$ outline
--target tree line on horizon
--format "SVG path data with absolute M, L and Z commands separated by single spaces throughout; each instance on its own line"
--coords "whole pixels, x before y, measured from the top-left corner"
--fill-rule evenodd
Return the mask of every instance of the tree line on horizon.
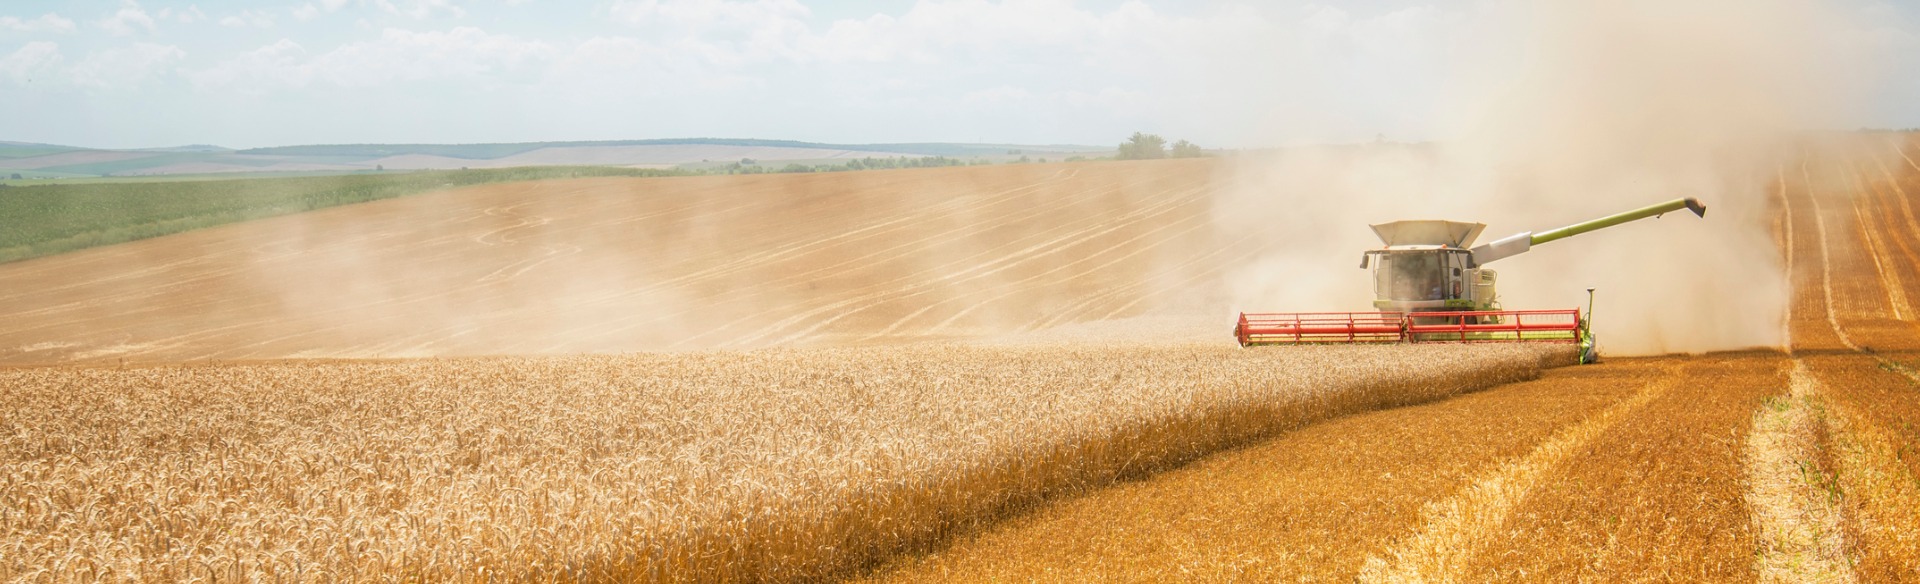
M 1184 139 L 1176 141 L 1169 147 L 1165 138 L 1155 134 L 1137 132 L 1120 144 L 1115 159 L 1122 160 L 1142 160 L 1172 158 L 1194 158 L 1208 156 L 1203 148 Z

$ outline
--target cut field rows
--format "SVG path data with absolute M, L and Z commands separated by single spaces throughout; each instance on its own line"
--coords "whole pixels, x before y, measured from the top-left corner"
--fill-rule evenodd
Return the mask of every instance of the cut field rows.
M 10 316 L 0 323 L 0 364 L 452 356 L 887 344 L 1013 334 L 1064 325 L 1157 315 L 1217 315 L 1222 304 L 1221 273 L 1260 249 L 1255 238 L 1222 230 L 1211 220 L 1213 196 L 1236 180 L 1215 160 L 1144 163 L 1026 165 L 807 175 L 560 180 L 468 188 L 264 220 L 0 266 L 0 281 L 34 282 L 0 290 Z

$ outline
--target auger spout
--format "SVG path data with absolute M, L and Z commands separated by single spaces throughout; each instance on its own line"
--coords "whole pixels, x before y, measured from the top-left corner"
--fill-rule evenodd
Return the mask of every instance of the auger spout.
M 1476 247 L 1471 250 L 1474 261 L 1478 266 L 1526 252 L 1533 246 L 1650 217 L 1657 217 L 1669 212 L 1686 209 L 1703 218 L 1707 208 L 1694 198 L 1684 198 L 1645 207 L 1537 233 L 1523 232 Z

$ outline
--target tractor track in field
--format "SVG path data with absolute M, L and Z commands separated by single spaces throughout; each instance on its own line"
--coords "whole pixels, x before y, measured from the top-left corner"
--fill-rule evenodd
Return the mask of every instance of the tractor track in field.
M 577 303 L 582 306 L 599 306 L 638 294 L 662 291 L 674 286 L 695 285 L 716 278 L 738 273 L 789 258 L 800 258 L 814 252 L 851 241 L 859 241 L 871 236 L 903 230 L 916 216 L 903 214 L 829 238 L 811 241 L 801 246 L 789 247 L 722 260 L 696 260 L 687 263 L 691 266 L 703 266 L 689 273 L 645 286 L 635 290 L 624 290 L 578 299 Z M 608 319 L 594 323 L 593 327 L 600 330 L 594 336 L 579 330 L 562 331 L 557 337 L 585 337 L 589 341 L 658 321 L 661 317 L 655 316 L 644 322 L 608 330 L 609 326 L 632 320 L 632 311 L 623 310 Z M 516 318 L 535 318 L 552 316 L 554 309 L 517 310 Z M 300 335 L 272 339 L 267 342 L 283 342 L 303 336 L 347 328 L 352 325 L 343 324 Z M 435 289 L 424 298 L 402 299 L 401 303 L 430 300 L 446 293 Z M 694 309 L 688 308 L 670 312 L 667 316 L 684 314 Z M 1019 192 L 1033 189 L 1036 185 L 1029 185 L 1009 192 Z M 475 315 L 477 319 L 486 320 L 494 315 Z M 471 325 L 461 325 L 458 330 L 471 330 Z M 658 315 L 657 310 L 641 313 Z M 707 218 L 711 219 L 715 216 L 708 213 Z M 725 252 L 713 252 L 710 256 Z
M 1167 211 L 1190 199 L 1184 198 L 1171 201 L 1157 202 L 1114 219 L 1119 225 L 1109 227 L 1108 223 L 1076 218 L 1025 238 L 1002 242 L 993 247 L 951 263 L 931 266 L 856 290 L 854 296 L 811 309 L 795 311 L 792 306 L 764 311 L 753 318 L 772 318 L 779 315 L 788 315 L 728 343 L 732 346 L 751 346 L 783 331 L 810 324 L 810 328 L 792 334 L 782 341 L 790 341 L 846 318 L 887 303 L 910 300 L 923 295 L 941 292 L 955 286 L 984 278 L 1065 249 L 1086 239 L 1090 233 L 1104 227 L 1112 230 Z M 977 232 L 991 220 L 961 226 L 961 232 Z M 1052 234 L 1071 229 L 1060 236 Z
M 797 341 L 841 320 L 889 303 L 915 301 L 920 307 L 885 325 L 881 330 L 890 333 L 934 309 L 976 293 L 972 290 L 955 294 L 948 292 L 953 288 L 981 281 L 1043 258 L 1063 256 L 1062 252 L 1133 225 L 1154 224 L 1148 220 L 1204 199 L 1204 191 L 1195 188 L 1174 199 L 1126 214 L 1110 222 L 1095 224 L 1000 255 L 995 259 L 957 270 L 951 265 L 934 267 L 919 273 L 924 276 L 941 275 L 894 287 L 887 287 L 836 303 L 776 321 L 766 332 L 744 336 L 728 346 L 737 347 L 751 346 L 782 330 L 806 326 L 769 344 L 782 345 Z M 1069 263 L 1047 268 L 1032 278 L 1099 256 L 1099 252 L 1070 259 L 1061 257 Z M 953 294 L 941 299 L 922 302 L 921 296 L 944 293 Z M 1017 281 L 998 283 L 998 287 L 1021 284 Z M 1165 227 L 1148 227 L 1149 234 Z M 965 315 L 963 309 L 955 313 L 956 317 Z
M 1513 547 L 1493 545 L 1495 537 L 1506 529 L 1517 508 L 1538 487 L 1597 438 L 1631 414 L 1667 393 L 1676 382 L 1677 366 L 1648 371 L 1648 378 L 1636 392 L 1573 424 L 1561 428 L 1524 455 L 1499 464 L 1465 484 L 1446 499 L 1428 503 L 1421 511 L 1418 526 L 1410 535 L 1392 544 L 1384 554 L 1366 558 L 1359 580 L 1373 582 L 1422 581 L 1454 581 L 1463 579 L 1471 562 L 1494 548 L 1512 554 Z
M 1848 554 L 1849 545 L 1842 510 L 1828 489 L 1832 485 L 1831 464 L 1819 440 L 1825 424 L 1816 410 L 1817 386 L 1803 361 L 1793 359 L 1787 395 L 1774 396 L 1756 413 L 1747 447 L 1748 504 L 1754 512 L 1754 525 L 1760 545 L 1758 571 L 1761 580 L 1768 582 L 1821 582 L 1844 583 L 1858 581 Z
M 712 339 L 733 337 L 725 346 L 748 346 L 805 322 L 808 318 L 825 316 L 823 320 L 816 320 L 811 328 L 773 343 L 791 342 L 839 320 L 886 303 L 900 301 L 929 291 L 930 282 L 952 279 L 952 269 L 965 269 L 966 265 L 1005 265 L 1010 258 L 1001 250 L 1020 245 L 1023 240 L 1005 242 L 957 261 L 961 266 L 945 265 L 928 267 L 887 280 L 856 292 L 866 294 L 820 307 L 809 308 L 818 302 L 805 300 L 743 316 L 701 333 L 690 334 L 672 343 L 668 348 L 682 348 Z M 1062 213 L 1063 208 L 1093 191 L 1081 191 L 1050 204 L 1017 208 L 1015 217 L 990 216 L 937 233 L 920 237 L 883 250 L 767 282 L 765 286 L 778 290 L 782 285 L 793 286 L 799 281 L 841 276 L 897 261 L 910 260 L 918 254 L 938 249 L 940 243 L 950 243 L 981 232 L 996 224 L 1031 220 L 1052 216 L 1069 218 L 1059 228 L 1097 220 Z M 618 325 L 598 333 L 598 339 L 694 311 L 695 307 L 687 307 L 667 314 L 653 316 L 642 321 Z M 988 209 L 1018 200 L 1013 198 L 1029 192 L 1035 187 L 1023 187 L 989 197 Z M 902 216 L 903 229 L 918 223 L 926 213 Z M 734 330 L 744 325 L 758 323 L 797 312 L 803 313 L 778 320 L 771 325 L 757 324 L 744 331 Z M 898 327 L 869 335 L 862 340 L 878 340 L 895 331 Z M 961 208 L 951 200 L 946 208 L 932 210 L 935 214 Z M 620 316 L 613 323 L 632 322 L 636 317 Z M 1055 253 L 1068 246 L 1060 246 L 1047 252 Z M 975 203 L 967 206 L 979 210 L 983 205 Z M 1115 191 L 1102 189 L 1100 194 L 1110 194 Z M 1015 265 L 1028 260 L 1016 260 Z

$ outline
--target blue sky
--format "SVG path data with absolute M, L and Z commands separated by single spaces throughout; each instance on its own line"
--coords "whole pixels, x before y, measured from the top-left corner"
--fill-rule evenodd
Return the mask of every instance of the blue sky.
M 208 143 L 237 147 L 314 143 L 535 141 L 715 136 L 846 142 L 936 141 L 1107 144 L 1139 129 L 1221 146 L 1258 146 L 1303 142 L 1434 138 L 1468 44 L 1501 1 L 1433 2 L 1380 0 L 1361 2 L 1098 0 L 956 0 L 803 2 L 798 0 L 110 0 L 76 1 L 11 0 L 0 4 L 0 139 L 123 148 Z M 1909 3 L 1842 2 L 1847 24 L 1825 32 L 1872 62 L 1870 94 L 1830 122 L 1843 125 L 1920 126 L 1919 9 Z

